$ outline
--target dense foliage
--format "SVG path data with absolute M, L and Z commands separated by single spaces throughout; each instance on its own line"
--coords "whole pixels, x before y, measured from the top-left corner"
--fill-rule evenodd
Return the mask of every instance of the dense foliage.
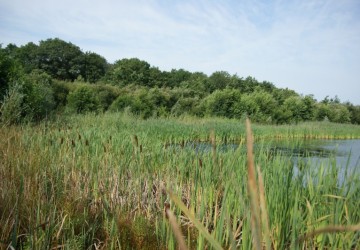
M 4 127 L 0 131 L 0 249 L 165 249 L 172 250 L 179 249 L 170 225 L 163 212 L 168 203 L 180 227 L 187 249 L 214 249 L 204 237 L 204 232 L 210 234 L 223 249 L 255 249 L 253 242 L 257 231 L 263 232 L 263 249 L 359 249 L 360 211 L 360 181 L 359 164 L 353 165 L 351 160 L 357 153 L 340 157 L 348 163 L 342 165 L 325 151 L 319 155 L 312 153 L 317 147 L 305 150 L 303 138 L 360 138 L 358 125 L 323 122 L 307 122 L 296 125 L 253 125 L 255 144 L 254 150 L 258 176 L 262 173 L 261 199 L 261 210 L 267 221 L 261 216 L 262 225 L 268 225 L 267 234 L 259 225 L 255 231 L 251 220 L 260 206 L 251 206 L 251 193 L 257 193 L 257 187 L 248 185 L 250 179 L 245 141 L 245 127 L 243 121 L 221 118 L 198 118 L 194 117 L 143 119 L 124 113 L 107 113 L 63 116 L 55 121 Z M 169 190 L 190 210 L 195 220 L 185 214 Z M 92 99 L 93 92 L 83 85 L 77 93 L 84 92 L 86 97 Z M 314 230 L 335 227 L 332 233 L 313 234 Z M 290 159 L 283 151 L 275 152 L 280 148 L 296 155 Z M 197 221 L 204 229 L 200 231 Z
M 360 107 L 347 102 L 342 104 L 337 97 L 316 101 L 312 95 L 303 96 L 290 89 L 277 88 L 271 83 L 266 81 L 260 82 L 250 76 L 245 78 L 222 71 L 215 72 L 209 76 L 201 72 L 192 72 L 182 69 L 174 69 L 170 71 L 163 71 L 138 58 L 122 59 L 110 64 L 101 56 L 92 52 L 83 52 L 77 45 L 56 38 L 40 41 L 38 45 L 31 42 L 23 46 L 18 47 L 12 43 L 0 49 L 0 118 L 2 123 L 10 124 L 25 121 L 38 121 L 60 113 L 113 112 L 123 111 L 130 112 L 144 118 L 163 116 L 176 116 L 187 115 L 203 117 L 211 117 L 215 116 L 237 119 L 248 115 L 254 122 L 273 124 L 296 123 L 306 121 L 317 121 L 328 120 L 332 122 L 360 124 Z

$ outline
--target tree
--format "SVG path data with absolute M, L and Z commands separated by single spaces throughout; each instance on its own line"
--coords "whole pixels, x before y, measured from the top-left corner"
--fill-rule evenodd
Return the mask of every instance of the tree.
M 30 73 L 34 70 L 36 69 L 40 69 L 40 55 L 39 46 L 31 42 L 30 42 L 23 46 L 22 46 L 15 50 L 14 55 L 14 56 L 22 66 L 24 70 L 24 72 L 29 74 Z
M 358 105 L 356 106 L 349 102 L 346 102 L 344 105 L 346 106 L 350 113 L 350 122 L 354 124 L 360 124 L 360 106 Z
M 259 107 L 259 112 L 260 114 L 267 118 L 264 119 L 266 119 L 271 116 L 272 116 L 273 113 L 277 104 L 272 94 L 269 93 L 265 91 L 260 88 L 257 88 L 257 90 L 250 94 L 250 97 L 253 98 Z
M 86 52 L 81 58 L 81 74 L 85 80 L 86 81 L 91 83 L 95 83 L 96 82 L 104 76 L 107 70 L 108 66 L 108 64 L 105 58 L 95 53 L 91 52 Z
M 349 123 L 350 121 L 350 115 L 351 115 L 348 109 L 343 105 L 337 102 L 334 102 L 329 104 L 330 108 L 329 109 L 328 117 L 331 122 L 342 123 Z
M 206 82 L 206 86 L 207 90 L 211 93 L 215 91 L 216 90 L 221 90 L 226 88 L 231 82 L 232 81 L 231 76 L 228 72 L 224 71 L 216 71 L 210 76 Z
M 174 88 L 175 87 L 179 87 L 182 82 L 187 81 L 191 78 L 192 74 L 192 73 L 186 70 L 182 69 L 172 69 L 171 71 L 166 73 L 165 86 L 168 87 Z
M 20 74 L 20 69 L 18 65 L 14 59 L 5 53 L 7 52 L 0 47 L 0 102 L 6 92 L 9 88 L 11 83 L 18 79 L 21 73 Z
M 129 59 L 124 59 L 116 61 L 112 68 L 109 72 L 107 78 L 111 83 L 121 86 L 132 84 L 145 86 L 149 86 L 150 68 L 150 64 L 137 58 L 133 58 Z
M 48 39 L 44 41 L 40 41 L 39 49 L 38 54 L 38 68 L 43 70 L 54 78 L 62 80 L 68 80 L 73 81 L 78 78 L 81 74 L 83 53 L 79 48 L 71 43 L 66 42 L 57 38 L 53 39 Z
M 272 94 L 279 105 L 282 105 L 286 99 L 292 96 L 299 96 L 296 92 L 287 88 L 283 89 L 284 88 L 277 88 L 273 90 Z
M 232 118 L 234 117 L 234 106 L 237 101 L 241 98 L 240 95 L 240 91 L 236 90 L 229 89 L 225 89 L 223 90 L 217 90 L 208 96 L 202 101 L 202 105 L 205 110 L 205 114 L 207 114 L 211 116 L 216 116 Z
M 303 101 L 300 96 L 291 96 L 284 101 L 283 107 L 285 111 L 290 112 L 291 116 L 290 116 L 288 121 L 286 122 L 293 122 L 297 123 L 303 120 L 303 115 L 306 109 L 306 107 Z
M 316 100 L 314 99 L 313 95 L 306 95 L 302 100 L 304 105 L 301 116 L 302 120 L 307 121 L 313 120 L 315 117 Z

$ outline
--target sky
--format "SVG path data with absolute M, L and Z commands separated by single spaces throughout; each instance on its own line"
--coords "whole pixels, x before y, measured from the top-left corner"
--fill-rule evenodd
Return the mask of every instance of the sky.
M 37 43 L 42 40 L 56 37 L 79 46 L 84 51 L 90 51 L 102 55 L 111 63 L 123 58 L 139 58 L 162 70 L 181 69 L 204 72 L 208 75 L 221 70 L 243 77 L 251 76 L 260 81 L 271 81 L 276 87 L 292 89 L 301 94 L 306 95 L 312 94 L 319 101 L 328 96 L 333 97 L 338 96 L 342 102 L 348 101 L 360 106 L 360 0 L 212 0 L 100 0 L 0 0 L 0 42 L 4 48 L 9 42 L 20 46 L 30 42 Z

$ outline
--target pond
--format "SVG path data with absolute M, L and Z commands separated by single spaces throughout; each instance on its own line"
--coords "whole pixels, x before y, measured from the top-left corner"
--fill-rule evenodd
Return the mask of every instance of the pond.
M 274 155 L 282 155 L 285 157 L 290 157 L 295 169 L 295 175 L 305 166 L 317 167 L 322 166 L 326 167 L 331 166 L 336 166 L 339 171 L 338 179 L 341 183 L 345 177 L 353 173 L 360 174 L 360 139 L 344 140 L 321 140 L 315 139 L 313 140 L 304 140 L 294 143 L 287 141 L 271 141 L 260 145 L 256 144 L 254 146 L 255 157 L 259 150 L 265 150 Z M 212 151 L 212 145 L 208 142 L 188 142 L 183 145 L 186 148 L 192 148 L 197 153 L 207 153 Z M 235 143 L 228 143 L 226 144 L 220 144 L 216 146 L 216 150 L 222 152 L 234 151 L 238 149 L 239 144 Z M 246 151 L 246 147 L 244 146 L 240 149 Z
M 338 170 L 338 180 L 340 184 L 348 177 L 353 174 L 360 174 L 360 140 L 306 140 L 301 142 L 298 146 L 290 148 L 277 145 L 270 147 L 274 152 L 290 157 L 295 168 L 295 176 L 299 173 L 303 167 L 309 166 L 316 168 L 321 166 L 326 167 L 336 166 Z

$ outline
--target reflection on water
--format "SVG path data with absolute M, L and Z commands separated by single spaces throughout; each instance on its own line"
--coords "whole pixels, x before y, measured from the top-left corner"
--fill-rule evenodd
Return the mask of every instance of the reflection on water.
M 295 174 L 296 176 L 305 167 L 311 167 L 315 168 L 320 166 L 327 167 L 336 166 L 339 172 L 338 177 L 340 182 L 344 181 L 345 176 L 355 173 L 360 174 L 360 140 L 305 140 L 300 142 L 296 142 L 295 146 L 288 141 L 284 142 L 278 141 L 259 145 L 255 144 L 254 147 L 255 155 L 258 150 L 266 150 L 271 155 L 280 155 L 291 158 L 292 163 L 294 164 Z M 211 143 L 207 142 L 187 142 L 181 146 L 181 147 L 193 149 L 196 153 L 207 153 L 211 151 L 212 147 Z M 234 151 L 238 148 L 239 144 L 233 143 L 216 145 L 216 151 L 223 152 Z M 246 152 L 246 148 L 244 145 L 240 150 Z M 172 145 L 175 147 L 180 147 L 179 145 Z
M 347 176 L 348 177 L 353 174 L 360 174 L 360 140 L 315 140 L 313 141 L 305 142 L 303 146 L 306 152 L 302 155 L 298 155 L 292 156 L 292 161 L 295 167 L 295 174 L 298 174 L 303 168 L 307 166 L 314 167 L 331 167 L 335 166 L 338 170 L 338 180 L 341 184 Z

